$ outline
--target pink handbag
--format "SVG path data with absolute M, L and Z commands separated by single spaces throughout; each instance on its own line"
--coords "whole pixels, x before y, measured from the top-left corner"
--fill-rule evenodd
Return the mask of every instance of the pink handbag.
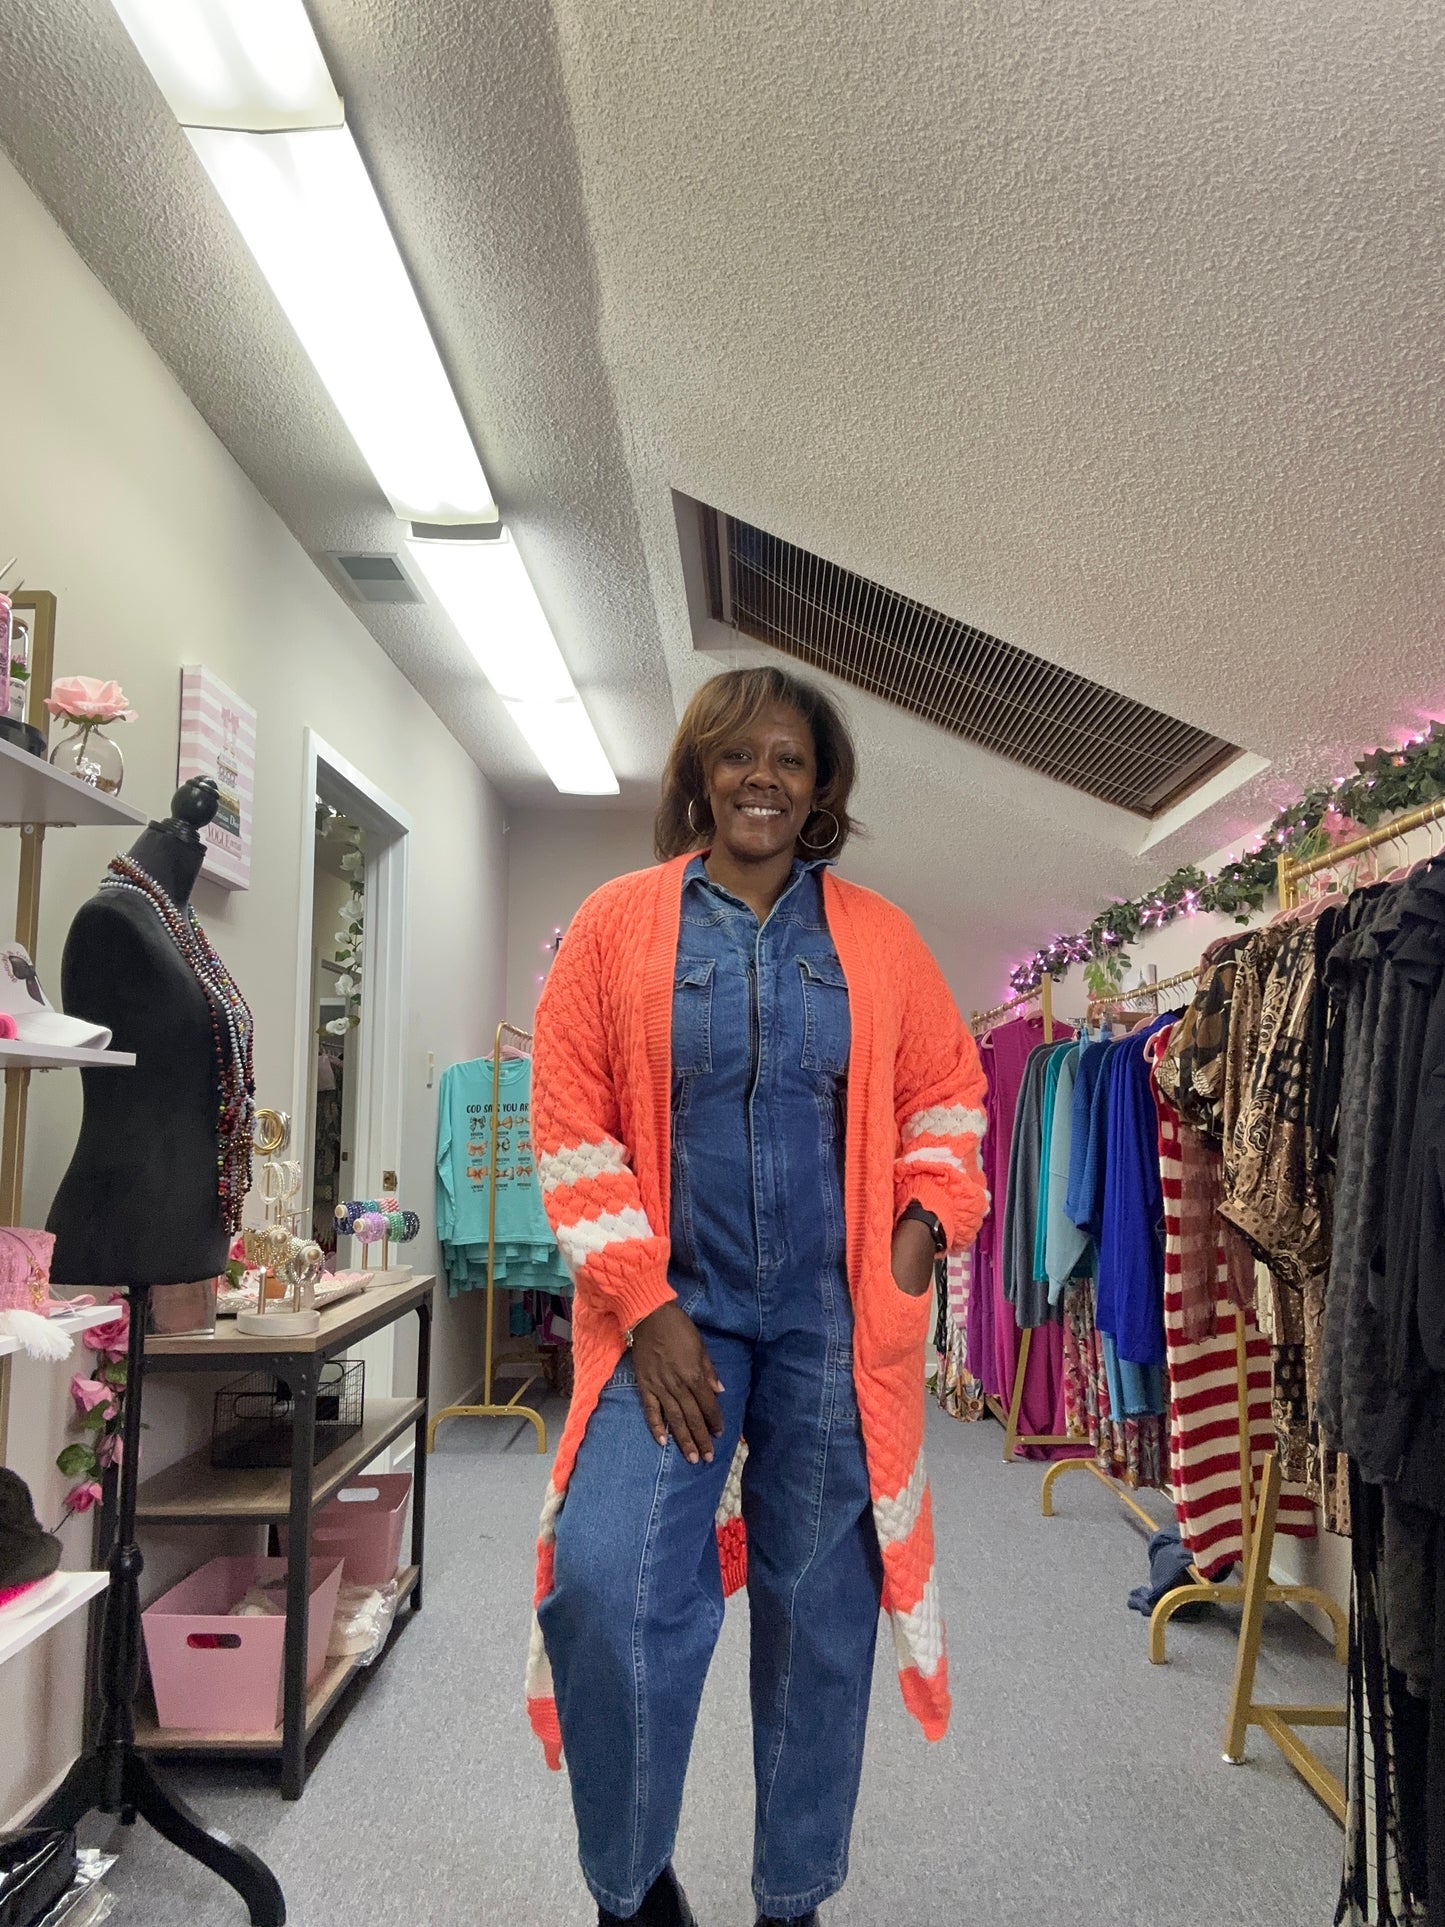
M 94 1304 L 91 1296 L 61 1300 L 53 1299 L 48 1286 L 55 1237 L 47 1232 L 0 1226 L 0 1336 L 10 1336 L 31 1356 L 56 1359 L 67 1357 L 72 1349 L 71 1337 L 51 1323 L 51 1312 Z

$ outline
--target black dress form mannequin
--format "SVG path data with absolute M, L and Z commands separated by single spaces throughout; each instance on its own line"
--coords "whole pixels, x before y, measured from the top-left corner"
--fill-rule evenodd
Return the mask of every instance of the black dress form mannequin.
M 151 905 L 129 890 L 102 890 L 82 905 L 70 928 L 61 965 L 64 1010 L 112 1029 L 114 1049 L 136 1054 L 136 1068 L 120 1074 L 108 1069 L 83 1070 L 84 1115 L 76 1151 L 50 1211 L 49 1228 L 56 1236 L 52 1273 L 59 1284 L 90 1287 L 173 1284 L 213 1278 L 225 1269 L 229 1239 L 217 1182 L 218 1117 L 215 1048 L 210 1001 Z M 128 854 L 181 909 L 186 906 L 206 853 L 199 831 L 216 813 L 219 795 L 210 779 L 198 779 L 177 792 L 168 821 L 150 824 Z
M 217 1073 L 208 999 L 150 904 L 120 890 L 100 894 L 80 908 L 67 941 L 62 970 L 64 1007 L 112 1027 L 115 1049 L 136 1051 L 135 1069 L 86 1071 L 84 1122 L 77 1151 L 51 1212 L 57 1282 L 126 1286 L 131 1313 L 122 1454 L 98 1667 L 100 1707 L 95 1740 L 35 1817 L 35 1824 L 69 1829 L 93 1811 L 148 1821 L 162 1836 L 225 1879 L 245 1900 L 253 1927 L 285 1927 L 285 1902 L 278 1882 L 258 1856 L 204 1823 L 162 1784 L 134 1745 L 133 1704 L 140 1674 L 140 1552 L 135 1537 L 146 1332 L 152 1286 L 216 1276 L 226 1265 L 228 1234 L 218 1183 Z M 216 814 L 216 785 L 201 778 L 178 791 L 170 820 L 149 826 L 129 855 L 183 907 L 205 856 L 198 830 Z

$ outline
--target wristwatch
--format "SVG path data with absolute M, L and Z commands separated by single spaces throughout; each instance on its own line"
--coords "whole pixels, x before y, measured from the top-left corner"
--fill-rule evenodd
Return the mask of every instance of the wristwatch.
M 946 1254 L 948 1242 L 947 1234 L 943 1225 L 939 1218 L 915 1199 L 907 1205 L 900 1216 L 900 1222 L 911 1219 L 925 1224 L 932 1235 L 936 1252 L 940 1255 Z

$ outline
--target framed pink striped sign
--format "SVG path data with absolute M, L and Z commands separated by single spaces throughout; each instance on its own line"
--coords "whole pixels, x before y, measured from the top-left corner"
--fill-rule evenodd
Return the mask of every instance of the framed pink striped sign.
M 229 889 L 249 889 L 255 785 L 256 711 L 203 666 L 183 669 L 178 764 L 178 784 L 203 774 L 216 778 L 222 798 L 218 815 L 205 833 L 208 850 L 201 874 Z

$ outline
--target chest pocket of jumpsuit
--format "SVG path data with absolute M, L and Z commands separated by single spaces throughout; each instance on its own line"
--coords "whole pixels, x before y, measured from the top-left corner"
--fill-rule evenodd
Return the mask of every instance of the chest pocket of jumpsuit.
M 851 1035 L 847 983 L 840 964 L 831 960 L 801 957 L 800 964 L 805 1022 L 801 1064 L 804 1069 L 842 1076 L 847 1072 Z
M 672 1068 L 675 1076 L 692 1076 L 706 1073 L 712 1070 L 711 1026 L 714 962 L 710 959 L 678 965 L 675 970 L 672 1028 Z

